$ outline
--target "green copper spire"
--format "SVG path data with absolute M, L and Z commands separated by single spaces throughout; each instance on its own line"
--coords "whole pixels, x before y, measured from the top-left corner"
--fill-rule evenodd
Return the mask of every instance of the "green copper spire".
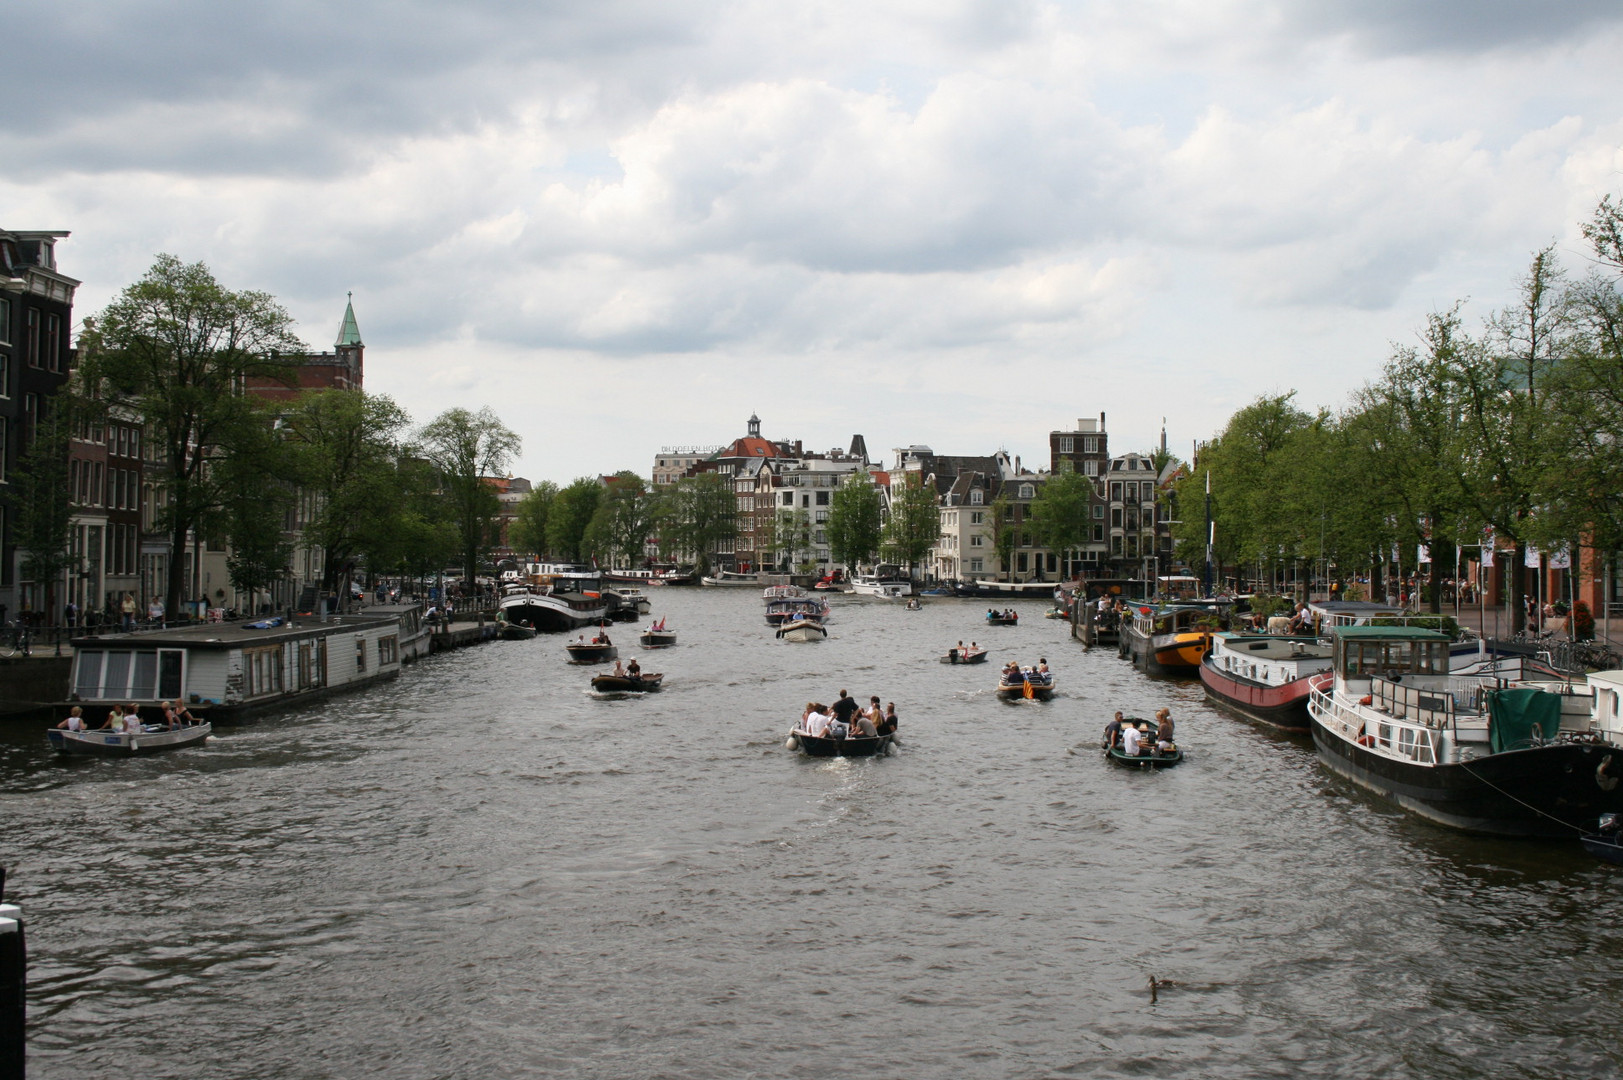
M 349 299 L 335 347 L 339 348 L 348 347 L 357 347 L 363 345 L 354 313 L 351 293 L 347 294 Z

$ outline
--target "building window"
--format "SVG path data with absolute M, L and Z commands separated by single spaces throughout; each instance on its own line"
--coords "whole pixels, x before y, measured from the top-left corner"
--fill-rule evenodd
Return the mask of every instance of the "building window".
M 1096 523 L 1093 527 L 1093 540 L 1100 543 L 1104 538 L 1104 527 L 1102 523 Z
M 969 559 L 969 570 L 972 572 L 982 572 L 984 569 L 984 559 L 977 557 Z
M 36 368 L 40 366 L 39 356 L 40 340 L 39 313 L 37 309 L 29 308 L 25 313 L 25 331 L 24 348 L 28 366 Z
M 1085 436 L 1083 439 L 1083 453 L 1088 454 L 1092 454 L 1097 453 L 1099 449 L 1097 436 Z
M 1072 454 L 1074 441 L 1072 437 L 1058 437 L 1058 452 L 1062 454 Z
M 983 492 L 979 490 L 974 490 L 970 492 L 969 499 L 970 505 L 978 506 L 983 504 Z
M 984 547 L 984 537 L 979 534 L 973 534 L 970 538 L 970 546 L 974 548 Z
M 970 513 L 970 524 L 975 525 L 980 525 L 984 523 L 984 512 L 978 511 Z
M 1120 507 L 1111 509 L 1111 526 L 1114 528 L 1121 528 L 1123 523 L 1123 512 Z
M 281 692 L 283 688 L 283 645 L 244 649 L 243 654 L 243 681 L 245 697 L 254 697 Z
M 48 369 L 52 372 L 60 372 L 61 368 L 60 359 L 60 318 L 58 314 L 52 313 L 47 316 L 45 345 Z
M 1099 463 L 1093 459 L 1086 459 L 1083 464 L 1084 466 L 1083 471 L 1084 475 L 1092 477 L 1098 475 L 1098 467 Z
M 398 653 L 398 635 L 389 635 L 379 638 L 378 643 L 378 658 L 380 666 L 397 663 L 399 658 Z
M 1093 517 L 1096 519 L 1102 520 L 1104 516 L 1104 506 L 1101 504 L 1093 504 Z
M 10 369 L 10 353 L 0 352 L 0 398 L 11 398 L 9 377 Z
M 1034 498 L 1034 487 L 1030 484 L 1023 484 L 1019 486 L 1018 497 L 1024 500 L 1028 500 Z
M 0 416 L 0 482 L 5 482 L 7 478 L 9 443 L 8 418 Z M 9 560 L 3 560 L 8 566 Z
M 816 505 L 821 506 L 828 506 L 830 493 L 825 490 L 816 492 Z
M 8 299 L 0 298 L 0 343 L 10 344 L 12 340 L 11 333 L 11 305 Z
M 366 641 L 364 637 L 357 636 L 355 640 L 356 656 L 356 669 L 358 673 L 364 673 L 367 669 L 367 656 Z

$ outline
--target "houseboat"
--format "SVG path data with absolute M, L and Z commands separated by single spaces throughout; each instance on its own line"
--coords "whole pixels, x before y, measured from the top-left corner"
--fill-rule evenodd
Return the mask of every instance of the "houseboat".
M 249 624 L 208 624 L 157 631 L 80 637 L 74 640 L 70 703 L 82 705 L 87 716 L 96 716 L 117 705 L 133 702 L 152 715 L 162 701 L 180 701 L 199 719 L 216 722 L 236 720 L 397 677 L 401 664 L 402 622 L 396 617 L 362 614 L 290 622 L 278 618 Z
M 1398 806 L 1432 822 L 1468 832 L 1509 836 L 1572 837 L 1605 813 L 1623 813 L 1623 750 L 1599 713 L 1611 703 L 1596 704 L 1604 679 L 1593 688 L 1571 683 L 1507 685 L 1503 679 L 1464 679 L 1450 673 L 1448 636 L 1438 632 L 1403 626 L 1353 626 L 1334 629 L 1333 676 L 1313 688 L 1308 707 L 1316 749 L 1324 766 Z
M 1142 607 L 1135 610 L 1130 621 L 1122 626 L 1117 652 L 1146 674 L 1192 676 L 1198 673 L 1202 657 L 1209 648 L 1214 634 L 1226 627 L 1226 607 L 1218 604 L 1178 604 L 1154 608 Z
M 1212 648 L 1201 661 L 1199 672 L 1207 697 L 1219 706 L 1283 730 L 1305 732 L 1310 729 L 1307 706 L 1313 680 L 1325 676 L 1333 666 L 1333 647 L 1310 637 L 1285 637 L 1224 631 L 1212 635 Z
M 529 625 L 540 631 L 567 631 L 590 625 L 598 625 L 609 617 L 614 601 L 604 593 L 600 575 L 593 571 L 568 567 L 548 567 L 530 574 L 526 583 L 509 587 L 497 603 L 507 622 Z

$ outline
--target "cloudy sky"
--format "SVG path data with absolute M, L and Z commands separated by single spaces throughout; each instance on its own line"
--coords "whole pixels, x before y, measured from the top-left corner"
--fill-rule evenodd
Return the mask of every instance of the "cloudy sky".
M 1304 404 L 1339 406 L 1434 309 L 1466 297 L 1477 314 L 1501 304 L 1532 251 L 1554 241 L 1578 271 L 1585 251 L 1576 231 L 1602 194 L 1623 189 L 1623 9 L 1609 0 L 1143 0 L 1131 4 L 1010 0 L 685 0 L 262 1 L 65 2 L 7 6 L 8 108 L 0 111 L 0 225 L 73 231 L 58 253 L 62 271 L 84 280 L 76 315 L 93 314 L 162 252 L 208 263 L 225 285 L 275 293 L 313 345 L 330 348 L 350 290 L 367 347 L 367 389 L 391 395 L 423 423 L 448 406 L 490 406 L 525 439 L 518 474 L 556 480 L 627 467 L 646 474 L 661 445 L 727 442 L 758 412 L 766 435 L 827 449 L 861 431 L 874 451 L 923 442 L 946 454 L 1008 450 L 1045 463 L 1047 432 L 1107 411 L 1113 451 L 1150 447 L 1164 418 L 1179 453 L 1257 395 L 1295 388 Z

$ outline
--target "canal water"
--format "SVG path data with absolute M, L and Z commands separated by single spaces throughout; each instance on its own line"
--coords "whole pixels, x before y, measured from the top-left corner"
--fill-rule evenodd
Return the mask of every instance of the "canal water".
M 1457 837 L 1382 807 L 1320 769 L 1309 744 L 1209 710 L 1196 682 L 1147 680 L 1107 650 L 1086 653 L 1030 602 L 1018 628 L 986 628 L 982 603 L 941 599 L 914 613 L 890 602 L 839 599 L 826 643 L 775 641 L 754 590 L 651 589 L 681 644 L 640 657 L 668 689 L 640 699 L 597 700 L 585 691 L 592 670 L 566 665 L 561 635 L 432 657 L 386 687 L 222 732 L 206 748 L 129 761 L 55 761 L 36 729 L 0 731 L 0 858 L 29 921 L 32 1078 L 583 1077 L 1526 1077 L 1618 1075 L 1623 1057 L 1613 1033 L 1623 979 L 1618 877 L 1576 846 Z M 784 749 L 784 733 L 807 700 L 830 701 L 840 688 L 897 702 L 904 744 L 893 758 L 811 760 Z M 1114 708 L 1141 715 L 1171 707 L 1188 760 L 1162 774 L 1123 770 L 1100 759 L 1099 731 Z M 992 694 L 1000 663 L 1044 657 L 1059 675 L 1054 701 L 1001 703 Z M 989 664 L 954 668 L 935 659 L 960 638 L 990 647 Z M 634 626 L 611 631 L 630 655 Z

